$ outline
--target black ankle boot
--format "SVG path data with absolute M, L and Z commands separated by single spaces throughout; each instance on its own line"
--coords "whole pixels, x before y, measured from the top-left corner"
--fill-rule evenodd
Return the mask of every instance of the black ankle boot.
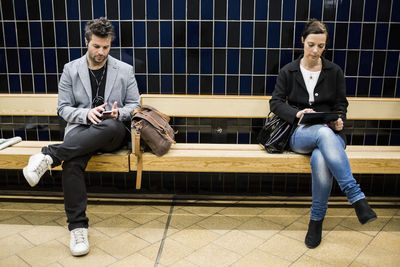
M 305 243 L 308 248 L 315 248 L 320 244 L 322 235 L 322 224 L 323 220 L 318 221 L 310 220 L 308 228 L 308 231 L 305 238 Z
M 372 210 L 368 203 L 366 199 L 364 198 L 365 199 L 361 199 L 352 204 L 354 208 L 358 218 L 361 224 L 364 224 L 375 220 L 377 217 L 376 213 Z

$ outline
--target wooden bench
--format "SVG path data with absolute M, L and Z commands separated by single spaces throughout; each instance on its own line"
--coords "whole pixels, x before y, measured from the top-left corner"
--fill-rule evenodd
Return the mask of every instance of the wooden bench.
M 0 94 L 0 116 L 57 116 L 57 94 Z M 27 163 L 30 156 L 41 151 L 41 147 L 58 142 L 42 141 L 23 141 L 0 151 L 0 169 L 22 169 Z M 125 149 L 112 153 L 97 154 L 91 158 L 86 169 L 87 171 L 106 172 L 129 172 L 129 158 L 130 150 Z M 61 170 L 61 165 L 53 169 L 56 170 Z
M 268 154 L 259 144 L 206 144 L 178 143 L 172 146 L 170 151 L 162 157 L 158 157 L 151 153 L 140 153 L 140 136 L 132 130 L 132 138 L 133 142 L 130 164 L 130 170 L 138 169 L 136 189 L 141 188 L 141 171 L 188 172 L 233 172 L 256 173 L 310 173 L 309 157 L 289 152 L 281 154 Z M 269 111 L 269 102 L 270 96 L 210 96 L 188 95 L 161 95 L 143 94 L 141 98 L 141 104 L 150 105 L 172 117 L 228 118 L 265 118 Z M 348 146 L 346 150 L 354 173 L 385 174 L 400 174 L 400 146 Z M 349 107 L 347 116 L 348 120 L 400 120 L 400 99 L 368 98 L 355 98 L 349 97 Z

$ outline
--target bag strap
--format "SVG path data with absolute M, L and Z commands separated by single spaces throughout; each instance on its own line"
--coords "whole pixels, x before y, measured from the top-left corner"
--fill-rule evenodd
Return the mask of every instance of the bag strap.
M 159 111 L 153 107 L 148 105 L 142 105 L 142 106 L 135 109 L 132 113 L 133 117 L 136 113 L 146 110 L 150 110 L 155 112 L 165 119 L 168 123 L 170 121 L 170 117 Z

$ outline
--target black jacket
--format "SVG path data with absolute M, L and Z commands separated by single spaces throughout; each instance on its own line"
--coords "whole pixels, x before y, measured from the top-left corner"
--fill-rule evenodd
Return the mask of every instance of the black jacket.
M 343 120 L 347 111 L 348 102 L 346 98 L 346 89 L 344 76 L 342 71 L 339 66 L 322 57 L 322 69 L 314 91 L 314 103 L 310 106 L 308 93 L 300 68 L 300 60 L 302 57 L 301 55 L 298 59 L 284 66 L 280 71 L 270 102 L 270 110 L 275 114 L 292 124 L 296 124 L 298 120 L 296 117 L 297 112 L 305 108 L 311 108 L 317 111 L 329 112 L 330 111 L 341 111 L 344 115 Z

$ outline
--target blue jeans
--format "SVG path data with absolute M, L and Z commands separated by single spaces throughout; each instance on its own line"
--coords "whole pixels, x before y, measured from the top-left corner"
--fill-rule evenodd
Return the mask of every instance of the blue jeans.
M 341 189 L 346 195 L 350 204 L 366 197 L 356 182 L 352 174 L 348 158 L 344 150 L 345 146 L 344 140 L 331 129 L 325 125 L 318 124 L 308 126 L 302 125 L 298 126 L 291 137 L 290 142 L 290 148 L 295 152 L 301 154 L 311 154 L 310 162 L 312 173 L 312 202 L 310 219 L 318 221 L 323 219 L 326 213 L 329 198 L 332 186 L 333 176 L 338 183 Z

